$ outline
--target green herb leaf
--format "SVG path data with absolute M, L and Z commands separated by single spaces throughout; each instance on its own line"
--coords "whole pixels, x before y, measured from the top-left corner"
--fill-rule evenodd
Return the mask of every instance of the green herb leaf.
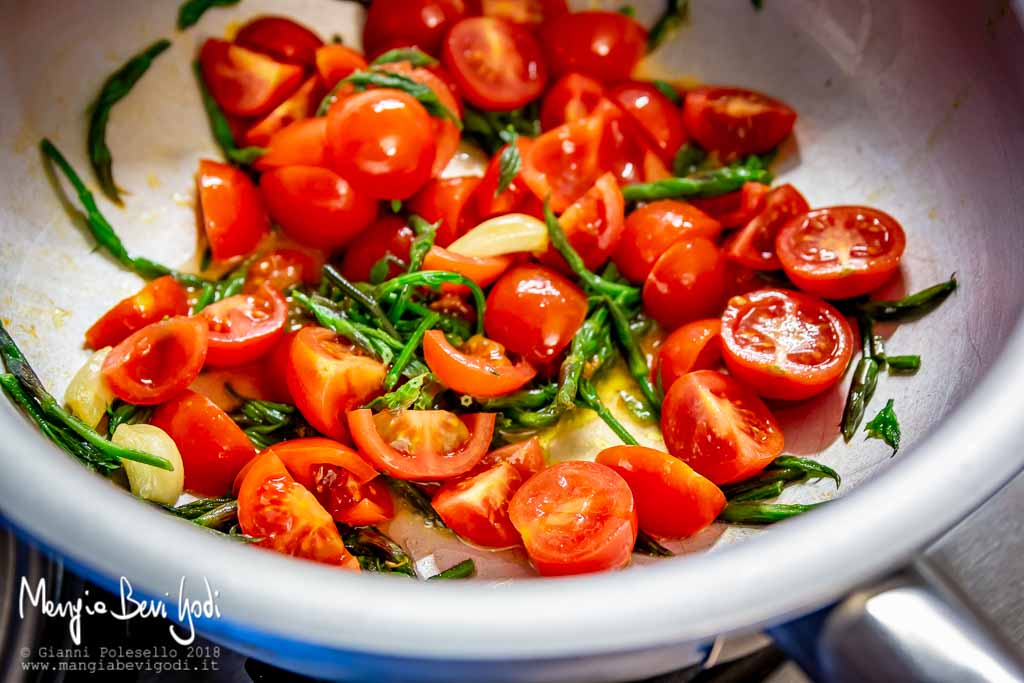
M 420 400 L 425 383 L 429 380 L 433 380 L 433 376 L 429 373 L 424 373 L 409 380 L 399 387 L 390 392 L 376 398 L 363 407 L 376 412 L 387 410 L 403 410 L 411 408 Z
M 490 155 L 497 153 L 503 146 L 511 143 L 513 135 L 534 138 L 542 133 L 539 118 L 539 106 L 536 100 L 526 107 L 508 112 L 491 112 L 479 110 L 467 105 L 464 111 L 464 136 L 476 143 Z
M 655 557 L 673 557 L 674 553 L 662 545 L 647 533 L 641 530 L 638 535 L 632 552 Z
M 938 284 L 899 300 L 887 301 L 872 301 L 860 305 L 858 309 L 875 320 L 902 322 L 920 317 L 935 309 L 951 294 L 957 289 L 958 284 L 955 274 L 949 280 Z
M 824 504 L 820 503 L 807 505 L 791 504 L 771 504 L 756 502 L 729 502 L 718 517 L 718 521 L 734 524 L 753 525 L 763 525 L 775 523 L 804 513 Z
M 177 25 L 179 30 L 184 30 L 196 24 L 206 11 L 214 7 L 224 7 L 238 4 L 239 0 L 188 0 L 180 6 L 178 16 Z
M 667 38 L 684 23 L 688 16 L 689 0 L 667 0 L 665 10 L 653 26 L 648 35 L 648 52 L 652 52 L 662 45 Z
M 624 199 L 628 201 L 652 201 L 664 199 L 697 197 L 702 198 L 716 197 L 738 190 L 747 182 L 769 183 L 772 175 L 766 168 L 753 168 L 744 163 L 701 172 L 684 177 L 666 179 L 649 183 L 626 185 L 622 189 Z
M 190 521 L 209 513 L 225 504 L 235 502 L 235 499 L 231 497 L 218 497 L 212 498 L 199 499 L 181 505 L 173 506 L 166 505 L 162 507 L 173 515 Z
M 809 478 L 826 478 L 834 481 L 837 489 L 841 486 L 841 476 L 833 469 L 821 463 L 811 459 L 793 456 L 779 456 L 773 461 L 769 467 L 769 471 L 780 469 L 788 469 L 801 471 Z
M 592 382 L 588 379 L 580 379 L 578 393 L 578 400 L 584 406 L 594 411 L 619 438 L 627 445 L 640 445 L 636 439 L 607 408 L 601 400 Z
M 135 424 L 147 422 L 152 414 L 153 410 L 152 406 L 140 406 L 126 403 L 118 399 L 107 408 L 108 422 L 107 430 L 108 436 L 112 437 L 115 434 L 118 427 L 123 424 Z
M 377 300 L 361 290 L 353 283 L 348 280 L 333 266 L 329 264 L 324 267 L 323 271 L 324 281 L 340 288 L 344 294 L 364 307 L 371 314 L 381 330 L 397 340 L 400 336 L 388 317 L 383 313 Z
M 458 273 L 442 271 L 420 271 L 400 275 L 377 286 L 378 297 L 382 300 L 390 294 L 414 286 L 426 286 L 436 289 L 447 283 L 461 284 L 469 288 L 474 301 L 477 319 L 476 330 L 477 334 L 483 334 L 483 317 L 486 304 L 486 299 L 480 287 L 471 279 Z
M 403 62 L 408 62 L 414 67 L 425 67 L 434 66 L 438 64 L 437 60 L 416 48 L 399 48 L 385 52 L 374 60 L 370 66 L 375 66 L 388 63 Z
M 462 121 L 450 110 L 445 106 L 431 88 L 416 81 L 402 74 L 378 69 L 372 69 L 367 71 L 358 71 L 345 78 L 339 83 L 350 83 L 359 88 L 374 87 L 394 89 L 404 92 L 417 99 L 432 116 L 449 119 L 461 130 L 463 126 Z M 318 115 L 327 112 L 336 95 L 336 89 L 326 97 L 318 111 Z
M 625 5 L 618 8 L 619 13 L 631 18 L 636 18 L 636 9 L 631 5 Z
M 647 403 L 642 399 L 625 390 L 621 390 L 618 396 L 635 420 L 642 422 L 653 422 L 657 421 L 657 416 Z
M 705 160 L 707 156 L 704 150 L 692 142 L 688 142 L 680 147 L 673 160 L 673 174 L 678 177 L 686 177 L 696 173 L 700 164 Z
M 899 356 L 886 356 L 886 362 L 889 369 L 890 373 L 913 373 L 920 369 L 921 365 L 921 356 L 917 355 L 903 355 Z
M 385 256 L 374 263 L 369 272 L 370 280 L 371 284 L 378 284 L 386 280 L 390 269 L 390 260 Z
M 777 480 L 770 483 L 744 491 L 729 498 L 730 502 L 751 502 L 777 498 L 784 490 L 786 483 L 780 480 Z
M 432 506 L 430 498 L 418 487 L 410 482 L 393 478 L 387 475 L 379 475 L 392 491 L 396 495 L 407 503 L 411 508 L 423 517 L 425 526 L 447 529 L 446 525 Z
M 609 298 L 605 300 L 611 316 L 612 325 L 620 345 L 624 351 L 629 371 L 639 386 L 648 404 L 656 413 L 660 413 L 662 399 L 657 389 L 650 378 L 651 370 L 647 363 L 646 356 L 642 351 L 633 335 L 628 318 L 624 310 L 615 300 Z
M 475 575 L 476 571 L 475 562 L 471 559 L 467 559 L 429 578 L 429 580 L 442 580 L 465 579 L 470 578 Z
M 505 192 L 521 171 L 522 167 L 522 160 L 519 148 L 516 142 L 517 135 L 513 130 L 511 133 L 511 140 L 501 154 L 499 161 L 499 180 L 494 193 L 495 198 Z
M 362 570 L 384 573 L 398 574 L 413 577 L 417 576 L 411 558 L 400 545 L 374 527 L 342 528 L 342 538 L 347 550 L 358 559 Z
M 420 323 L 394 361 L 385 378 L 383 384 L 385 389 L 392 390 L 397 383 L 401 374 L 409 364 L 414 354 L 421 344 L 424 336 L 427 331 L 432 329 L 439 319 L 439 315 L 434 312 L 423 317 Z
M 863 419 L 868 404 L 876 389 L 879 370 L 879 363 L 869 355 L 862 357 L 858 362 L 854 371 L 841 422 L 841 431 L 845 440 L 849 442 L 856 433 Z
M 870 421 L 865 426 L 865 430 L 868 434 L 868 438 L 877 438 L 882 440 L 893 449 L 893 456 L 898 452 L 901 436 L 900 426 L 893 408 L 895 399 L 889 399 L 883 409 Z
M 230 125 L 225 115 L 207 87 L 202 72 L 200 64 L 198 60 L 193 63 L 193 67 L 200 93 L 201 99 L 211 127 L 211 131 L 225 159 L 232 163 L 244 166 L 250 165 L 260 158 L 266 150 L 260 147 L 254 147 L 238 148 Z
M 315 431 L 306 421 L 294 406 L 275 402 L 255 400 L 246 400 L 231 414 L 231 418 L 241 427 L 250 440 L 258 449 L 263 450 L 274 444 L 290 440 L 315 436 Z
M 390 208 L 393 214 L 397 214 L 401 212 L 403 207 L 403 201 L 396 199 L 392 199 L 390 202 Z
M 751 0 L 751 2 L 754 8 L 759 11 L 763 9 L 763 0 Z
M 658 89 L 662 94 L 677 106 L 681 106 L 683 103 L 683 98 L 673 86 L 664 80 L 656 79 L 651 81 L 651 85 Z

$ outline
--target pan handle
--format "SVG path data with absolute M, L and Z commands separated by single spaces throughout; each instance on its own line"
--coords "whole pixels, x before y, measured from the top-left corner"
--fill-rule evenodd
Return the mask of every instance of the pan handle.
M 837 603 L 805 617 L 769 630 L 776 643 L 794 659 L 813 680 L 825 683 L 887 683 L 893 681 L 980 683 L 1024 683 L 1024 661 L 1019 653 L 980 612 L 970 604 L 969 600 L 924 559 L 910 568 L 875 584 L 861 588 Z

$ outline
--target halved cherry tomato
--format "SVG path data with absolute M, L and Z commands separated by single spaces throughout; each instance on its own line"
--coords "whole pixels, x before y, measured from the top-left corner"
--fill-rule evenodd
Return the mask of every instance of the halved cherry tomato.
M 329 167 L 326 138 L 327 124 L 327 117 L 317 117 L 296 121 L 286 126 L 272 135 L 265 147 L 266 151 L 253 165 L 260 172 L 287 166 L 306 166 Z
M 515 494 L 509 506 L 509 515 L 512 523 L 519 532 L 531 561 L 542 576 L 553 576 L 588 573 L 620 568 L 628 564 L 638 532 L 637 512 L 632 494 L 626 481 L 608 466 L 586 461 L 571 461 L 557 464 L 542 471 L 523 484 Z
M 785 184 L 770 191 L 765 200 L 763 209 L 729 240 L 725 248 L 726 257 L 745 266 L 758 270 L 777 270 L 782 267 L 775 250 L 775 240 L 780 229 L 789 219 L 807 212 L 810 208 L 805 198 L 791 184 Z
M 347 412 L 360 406 L 382 393 L 386 367 L 376 360 L 362 355 L 347 341 L 324 328 L 306 327 L 299 331 L 289 348 L 289 361 L 286 374 L 289 391 L 302 415 L 320 432 L 336 440 L 347 442 L 349 437 L 345 416 Z
M 295 121 L 301 120 L 313 115 L 324 95 L 324 91 L 316 77 L 310 77 L 292 95 L 244 133 L 243 144 L 253 146 L 264 146 L 268 144 L 274 134 Z
M 227 114 L 245 117 L 256 117 L 267 113 L 287 98 L 299 85 L 303 76 L 303 70 L 300 66 L 282 63 L 257 52 L 217 39 L 208 39 L 202 47 L 199 59 L 204 82 L 215 100 Z
M 361 233 L 348 245 L 340 267 L 343 276 L 351 281 L 358 282 L 369 282 L 372 268 L 379 261 L 389 255 L 399 259 L 404 263 L 408 261 L 410 249 L 415 234 L 405 219 L 391 215 L 381 218 Z M 388 263 L 387 278 L 392 278 L 406 270 L 393 263 Z
M 568 346 L 586 318 L 588 307 L 586 295 L 576 285 L 554 270 L 539 265 L 525 264 L 510 269 L 493 287 L 488 297 L 485 311 L 484 326 L 488 337 L 502 344 L 506 349 L 521 356 L 532 364 L 542 366 L 549 362 Z
M 506 548 L 519 544 L 519 535 L 509 518 L 508 507 L 513 494 L 522 484 L 523 480 L 517 469 L 506 463 L 501 463 L 483 472 L 446 483 L 433 496 L 432 505 L 448 527 L 462 538 L 477 545 L 492 548 Z
M 697 319 L 711 317 L 720 311 L 725 296 L 726 276 L 725 260 L 719 248 L 703 237 L 681 240 L 668 249 L 655 263 L 645 281 L 642 292 L 644 310 L 666 329 L 672 330 L 687 322 Z
M 546 20 L 564 14 L 569 11 L 565 0 L 481 0 L 482 12 L 485 16 L 494 17 L 515 23 L 530 26 L 536 26 L 541 24 Z
M 512 262 L 512 258 L 504 256 L 484 257 L 465 256 L 434 245 L 424 258 L 423 269 L 444 271 L 458 273 L 465 276 L 483 288 L 490 286 L 508 269 Z M 468 288 L 462 285 L 452 285 L 446 284 L 441 287 L 441 292 L 460 293 L 468 292 Z
M 568 73 L 559 79 L 549 90 L 543 100 L 540 115 L 540 119 L 543 130 L 547 131 L 562 125 L 588 117 L 596 108 L 605 95 L 604 86 L 598 81 L 578 73 Z
M 148 283 L 137 293 L 120 301 L 93 324 L 85 333 L 86 347 L 95 350 L 118 344 L 134 332 L 167 317 L 188 315 L 189 309 L 187 291 L 171 276 L 163 276 Z
M 476 224 L 477 216 L 469 201 L 482 181 L 477 177 L 456 177 L 445 179 L 436 179 L 431 181 L 408 202 L 409 210 L 431 223 L 442 221 L 437 231 L 435 244 L 440 247 L 446 247 Z
M 745 225 L 755 218 L 763 209 L 767 195 L 770 190 L 769 186 L 761 183 L 747 182 L 738 191 L 711 198 L 695 198 L 690 201 L 693 205 L 719 222 L 726 228 L 737 228 Z
M 188 387 L 200 372 L 206 359 L 208 347 L 208 335 L 205 322 L 201 319 L 178 316 L 153 323 L 131 334 L 111 350 L 103 363 L 102 375 L 116 396 L 126 402 L 138 405 L 155 405 L 167 400 Z
M 470 473 L 474 474 L 482 472 L 502 463 L 507 463 L 516 469 L 525 481 L 542 470 L 545 465 L 544 453 L 538 437 L 532 437 L 527 440 L 511 444 L 488 452 Z
M 260 363 L 262 367 L 265 380 L 269 393 L 269 400 L 293 405 L 295 402 L 291 395 L 288 385 L 287 377 L 290 360 L 291 345 L 298 333 L 298 329 L 287 333 L 278 341 L 274 347 Z
M 252 362 L 269 352 L 283 335 L 288 312 L 288 304 L 278 290 L 265 283 L 261 288 L 249 293 L 232 296 L 207 306 L 200 314 L 208 326 L 208 349 L 206 364 L 212 367 L 235 367 Z
M 726 504 L 726 498 L 717 486 L 680 460 L 662 452 L 641 446 L 617 446 L 606 449 L 597 455 L 596 462 L 612 468 L 627 482 L 635 500 L 640 529 L 654 536 L 664 538 L 685 538 L 700 532 L 715 520 Z
M 240 489 L 238 501 L 238 513 L 239 523 L 244 533 L 262 539 L 258 545 L 287 555 L 338 566 L 354 571 L 360 571 L 360 564 L 346 549 L 334 520 L 311 492 L 293 479 L 278 456 L 271 449 L 261 455 L 247 474 Z
M 443 62 L 456 81 L 464 98 L 476 106 L 488 110 L 508 111 L 519 108 L 539 96 L 547 83 L 547 67 L 540 45 L 534 36 L 520 26 L 492 17 L 474 17 L 461 20 L 452 27 L 443 44 Z
M 713 241 L 717 240 L 722 230 L 722 224 L 688 203 L 672 200 L 663 200 L 647 204 L 633 211 L 626 220 L 623 233 L 612 258 L 622 275 L 634 282 L 643 282 L 659 257 L 672 245 L 684 239 L 703 237 Z
M 237 475 L 255 457 L 256 449 L 238 425 L 210 399 L 193 391 L 183 391 L 155 411 L 149 422 L 165 431 L 175 443 L 182 455 L 185 478 L 185 490 L 208 496 L 221 496 L 229 491 Z
M 325 90 L 330 90 L 340 81 L 356 71 L 367 69 L 367 62 L 359 52 L 342 45 L 332 44 L 321 47 L 316 51 L 315 58 L 316 69 Z
M 251 20 L 240 29 L 235 37 L 235 44 L 270 56 L 281 61 L 306 66 L 314 66 L 316 50 L 323 46 L 323 41 L 311 30 L 288 18 L 277 16 L 263 16 Z
M 376 89 L 353 95 L 334 105 L 328 115 L 328 143 L 336 169 L 361 193 L 377 199 L 408 199 L 430 179 L 437 149 L 434 139 L 434 127 L 430 116 L 418 100 L 401 91 L 389 89 Z
M 625 203 L 614 174 L 606 173 L 598 179 L 593 187 L 582 197 L 571 205 L 559 218 L 559 223 L 568 240 L 581 257 L 589 270 L 596 270 L 605 264 L 619 243 L 625 226 L 624 215 Z M 553 246 L 549 246 L 548 252 L 543 257 L 543 261 L 569 272 L 569 268 L 562 257 Z
M 658 351 L 658 360 L 656 372 L 660 373 L 661 386 L 667 392 L 678 378 L 695 370 L 714 369 L 722 362 L 722 354 L 720 337 L 721 331 L 721 320 L 716 318 L 693 321 L 677 329 L 665 339 Z
M 796 112 L 782 102 L 757 92 L 739 88 L 717 87 L 701 87 L 688 92 L 685 99 L 683 118 L 684 124 L 691 137 L 705 149 L 719 152 L 726 159 L 744 155 L 768 152 L 785 140 L 791 133 L 797 118 Z
M 463 0 L 375 0 L 369 9 L 363 31 L 363 45 L 367 54 L 373 56 L 380 54 L 386 48 L 416 46 L 429 54 L 438 55 L 444 35 L 452 25 L 470 13 L 470 3 Z
M 457 349 L 449 343 L 442 331 L 430 330 L 423 337 L 423 352 L 427 364 L 442 384 L 459 393 L 479 398 L 493 398 L 513 392 L 528 383 L 536 375 L 536 371 L 527 361 L 511 362 L 501 345 L 478 335 L 468 339 L 461 349 Z
M 647 32 L 637 21 L 619 12 L 607 11 L 585 11 L 558 16 L 546 21 L 541 29 L 540 38 L 546 52 L 552 72 L 558 76 L 575 71 L 605 82 L 614 82 L 628 79 L 636 66 L 646 53 L 647 41 Z
M 825 391 L 839 380 L 849 364 L 853 351 L 853 336 L 849 324 L 835 308 L 813 296 L 787 290 L 763 289 L 732 298 L 723 313 L 721 334 L 723 355 L 731 373 L 765 397 L 790 400 L 801 400 Z
M 314 285 L 319 283 L 322 260 L 315 259 L 310 253 L 294 249 L 278 249 L 268 253 L 253 263 L 248 270 L 243 291 L 249 293 L 260 290 L 265 283 L 278 292 L 283 292 L 300 283 Z
M 218 261 L 247 254 L 254 250 L 264 236 L 269 233 L 270 225 L 259 191 L 247 175 L 238 168 L 224 163 L 203 159 L 199 164 L 197 183 L 203 223 L 213 259 Z
M 290 166 L 271 170 L 260 177 L 260 188 L 270 214 L 288 235 L 302 244 L 324 249 L 336 249 L 346 245 L 376 218 L 377 202 L 352 186 L 346 179 L 329 169 L 307 166 Z
M 543 218 L 543 210 L 541 202 L 525 182 L 522 171 L 515 175 L 504 191 L 497 193 L 501 177 L 501 158 L 508 146 L 498 150 L 493 157 L 474 195 L 475 218 L 481 220 L 509 213 L 523 213 Z M 526 159 L 533 141 L 527 138 L 519 137 L 515 143 L 520 153 L 521 159 Z
M 682 113 L 674 103 L 652 84 L 638 81 L 630 81 L 615 86 L 610 93 L 610 98 L 616 103 L 629 115 L 646 137 L 649 145 L 655 150 L 666 164 L 671 164 L 678 150 L 688 140 L 682 121 Z
M 399 479 L 415 481 L 438 481 L 466 473 L 476 465 L 486 452 L 492 439 L 496 418 L 495 413 L 481 413 L 460 415 L 440 410 L 417 410 L 387 411 L 374 415 L 368 408 L 348 412 L 348 423 L 353 438 L 359 449 L 379 470 Z
M 801 289 L 829 299 L 845 299 L 868 293 L 882 285 L 897 271 L 906 243 L 905 233 L 897 220 L 880 210 L 856 206 L 843 206 L 815 210 L 792 219 L 784 225 L 777 236 L 776 247 L 779 259 L 789 278 Z
M 746 479 L 760 472 L 781 453 L 784 445 L 783 435 L 774 417 L 757 395 L 734 379 L 715 371 L 699 370 L 680 377 L 667 392 L 662 408 L 661 425 L 668 451 L 718 486 Z

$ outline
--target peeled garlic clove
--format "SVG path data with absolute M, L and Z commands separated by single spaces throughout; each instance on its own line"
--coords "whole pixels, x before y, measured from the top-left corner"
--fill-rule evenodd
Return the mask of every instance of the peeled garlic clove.
M 158 427 L 147 424 L 123 424 L 118 427 L 111 440 L 117 445 L 165 458 L 174 466 L 173 472 L 148 465 L 131 461 L 123 460 L 121 464 L 127 475 L 131 490 L 136 496 L 153 502 L 171 505 L 177 501 L 183 491 L 184 469 L 181 456 L 176 445 L 169 435 Z
M 476 257 L 491 257 L 523 252 L 539 253 L 548 250 L 548 233 L 545 224 L 536 218 L 525 214 L 512 213 L 492 218 L 481 223 L 451 244 L 446 248 L 451 252 L 465 256 Z
M 87 361 L 71 380 L 65 393 L 65 402 L 73 414 L 91 427 L 95 429 L 106 413 L 108 407 L 113 403 L 115 396 L 104 379 L 101 372 L 104 361 L 112 348 L 106 347 L 94 352 Z

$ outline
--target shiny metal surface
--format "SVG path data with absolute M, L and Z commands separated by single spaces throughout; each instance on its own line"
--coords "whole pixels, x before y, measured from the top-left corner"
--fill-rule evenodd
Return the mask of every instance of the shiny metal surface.
M 1024 168 L 1017 161 L 1024 156 L 1024 35 L 1008 2 L 937 3 L 926 0 L 790 0 L 754 13 L 748 0 L 693 1 L 691 25 L 648 68 L 653 75 L 677 74 L 758 88 L 787 100 L 802 114 L 795 138 L 779 160 L 780 180 L 797 184 L 813 204 L 868 203 L 898 216 L 911 242 L 897 290 L 922 288 L 957 271 L 963 289 L 937 313 L 893 332 L 888 347 L 926 358 L 917 377 L 882 380 L 876 399 L 895 398 L 906 441 L 896 459 L 878 442 L 835 443 L 843 388 L 821 400 L 780 409 L 790 453 L 815 455 L 844 474 L 843 498 L 814 513 L 759 534 L 716 528 L 694 545 L 712 550 L 600 577 L 419 585 L 370 576 L 354 576 L 220 541 L 168 518 L 69 462 L 6 403 L 0 403 L 0 467 L 18 475 L 0 478 L 0 507 L 17 525 L 104 577 L 129 576 L 140 592 L 176 595 L 180 577 L 208 578 L 219 591 L 223 620 L 204 625 L 215 636 L 261 653 L 269 637 L 299 642 L 292 663 L 322 674 L 324 651 L 356 653 L 354 678 L 370 678 L 398 658 L 411 679 L 500 679 L 618 680 L 677 669 L 704 656 L 704 646 L 718 634 L 749 631 L 809 611 L 905 563 L 979 505 L 1024 466 L 1018 387 L 1024 384 L 1024 335 L 1018 323 L 1024 294 Z M 52 135 L 77 167 L 85 169 L 82 112 L 103 78 L 141 45 L 172 32 L 175 6 L 141 0 L 7 2 L 0 31 L 0 172 L 0 313 L 50 386 L 59 392 L 82 360 L 81 333 L 100 312 L 139 287 L 136 279 L 91 250 L 92 244 L 57 201 L 34 146 L 41 136 Z M 174 45 L 113 114 L 110 138 L 119 182 L 132 192 L 124 211 L 102 204 L 124 235 L 130 250 L 174 265 L 196 256 L 192 177 L 198 157 L 214 154 L 188 65 L 199 41 L 261 11 L 282 11 L 280 1 L 248 0 L 235 8 L 213 12 L 196 30 L 174 36 Z M 358 8 L 335 0 L 293 0 L 286 12 L 357 43 Z M 834 495 L 824 484 L 792 494 L 816 501 Z M 662 3 L 652 0 L 633 3 L 648 20 Z

